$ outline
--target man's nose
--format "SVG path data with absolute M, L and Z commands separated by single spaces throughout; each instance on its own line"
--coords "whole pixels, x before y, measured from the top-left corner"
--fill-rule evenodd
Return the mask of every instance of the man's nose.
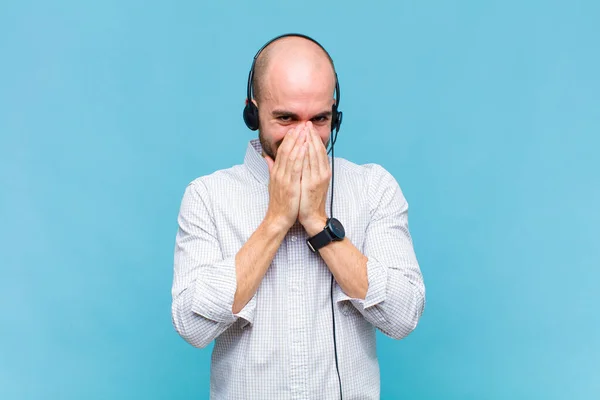
M 299 120 L 295 126 L 294 125 L 295 129 L 297 127 L 300 129 L 304 128 L 307 124 L 308 120 L 300 120 L 300 122 Z

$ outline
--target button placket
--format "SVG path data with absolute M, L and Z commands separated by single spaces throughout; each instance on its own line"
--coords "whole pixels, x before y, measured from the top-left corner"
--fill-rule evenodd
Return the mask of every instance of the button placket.
M 306 320 L 302 295 L 302 281 L 304 273 L 302 244 L 299 238 L 301 237 L 303 229 L 301 225 L 295 224 L 289 232 L 286 242 L 288 261 L 288 301 L 290 313 L 289 319 L 290 323 L 290 387 L 293 393 L 292 398 L 304 398 L 306 381 L 307 365 L 305 343 L 305 328 Z

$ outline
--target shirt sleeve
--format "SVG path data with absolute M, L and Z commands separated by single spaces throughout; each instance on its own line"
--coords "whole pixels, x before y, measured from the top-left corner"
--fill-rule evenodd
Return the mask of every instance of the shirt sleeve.
M 205 347 L 239 319 L 242 328 L 253 322 L 256 303 L 254 296 L 237 315 L 232 312 L 234 297 L 237 287 L 235 263 L 235 255 L 224 257 L 219 243 L 217 230 L 211 213 L 210 200 L 205 185 L 197 179 L 186 188 L 180 207 L 174 257 L 174 273 L 172 291 L 172 322 L 177 332 L 189 343 L 196 347 Z
M 365 299 L 349 298 L 337 284 L 335 297 L 337 302 L 342 302 L 341 307 L 345 307 L 351 304 L 370 322 L 391 338 L 402 339 L 415 329 L 424 309 L 425 303 L 425 288 L 422 276 L 413 247 L 412 239 L 408 227 L 408 204 L 398 184 L 391 174 L 382 167 L 375 164 L 372 168 L 368 192 L 368 199 L 370 206 L 370 221 L 367 227 L 364 245 L 364 254 L 368 259 L 367 265 L 368 289 Z

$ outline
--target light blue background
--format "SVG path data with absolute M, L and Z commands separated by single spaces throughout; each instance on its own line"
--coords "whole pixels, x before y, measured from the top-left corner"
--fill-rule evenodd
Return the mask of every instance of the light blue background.
M 359 163 L 378 162 L 397 178 L 410 204 L 410 225 L 427 287 L 427 307 L 418 329 L 403 342 L 378 336 L 383 399 L 600 399 L 600 250 L 598 230 L 600 223 L 600 98 L 600 7 L 597 1 L 420 1 L 354 2 L 344 1 L 162 2 L 112 0 L 99 2 L 1 2 L 0 11 L 0 399 L 202 399 L 208 397 L 210 349 L 196 350 L 177 336 L 170 321 L 172 262 L 177 213 L 185 185 L 195 177 L 242 162 L 247 141 L 256 134 L 246 129 L 241 118 L 248 69 L 255 51 L 271 37 L 289 31 L 307 33 L 323 43 L 335 60 L 341 84 L 344 121 L 335 154 Z

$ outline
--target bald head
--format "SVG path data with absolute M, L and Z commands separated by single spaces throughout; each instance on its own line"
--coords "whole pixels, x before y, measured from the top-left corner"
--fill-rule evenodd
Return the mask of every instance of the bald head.
M 329 56 L 320 46 L 308 39 L 294 36 L 280 38 L 267 46 L 261 53 L 256 62 L 253 79 L 254 98 L 259 101 L 266 97 L 272 96 L 274 90 L 281 85 L 305 85 L 309 87 L 317 81 L 322 81 L 332 87 L 331 94 L 335 86 L 335 74 L 333 62 Z
M 335 84 L 335 76 L 333 64 L 326 52 L 317 44 L 306 38 L 292 36 L 281 38 L 270 44 L 262 51 L 256 61 L 253 78 L 254 92 L 254 101 L 258 104 L 259 138 L 264 153 L 275 160 L 277 151 L 287 133 L 295 127 L 311 122 L 315 133 L 319 136 L 324 144 L 328 142 L 332 126 Z

